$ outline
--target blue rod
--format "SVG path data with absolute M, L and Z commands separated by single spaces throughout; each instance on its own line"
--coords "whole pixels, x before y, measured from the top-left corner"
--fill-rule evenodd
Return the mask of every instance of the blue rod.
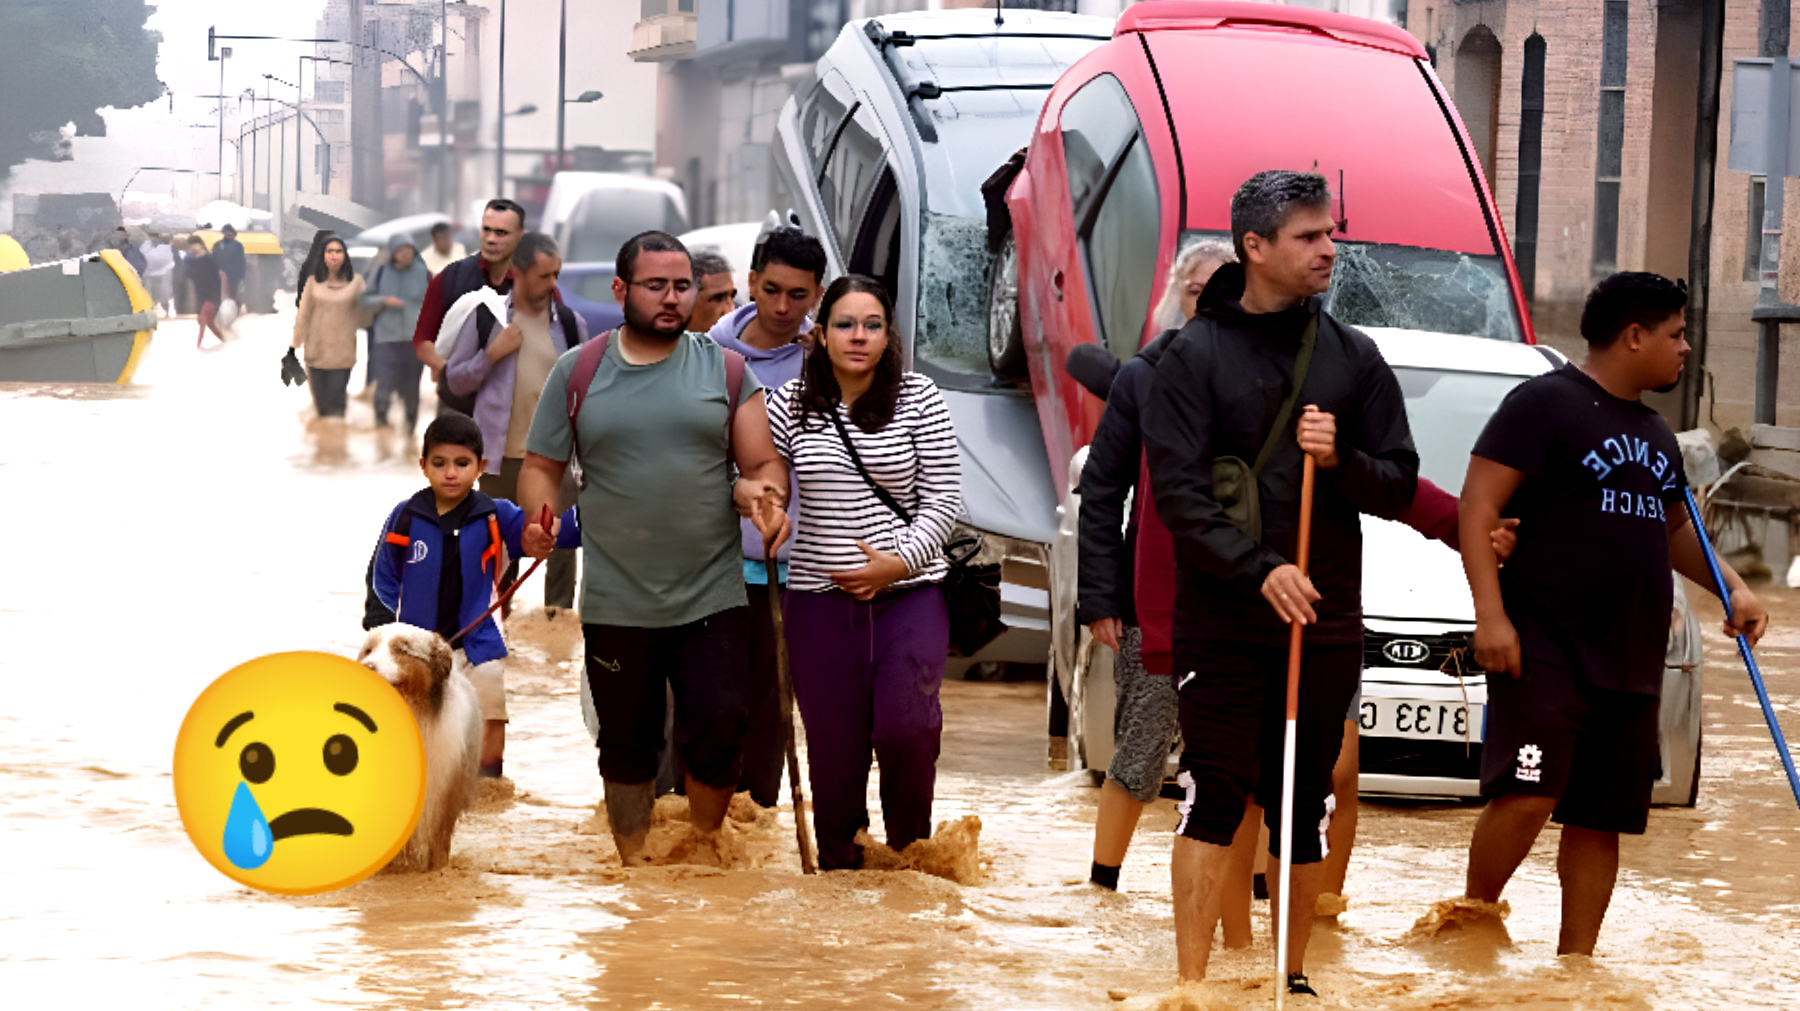
M 1800 778 L 1759 669 L 1745 635 L 1739 635 L 1736 640 L 1739 652 L 1750 678 L 1797 804 L 1800 805 Z M 1733 617 L 1730 597 L 1715 552 L 1703 524 L 1692 490 L 1685 490 L 1686 506 L 1690 521 L 1707 562 L 1717 593 L 1723 604 L 1727 622 Z

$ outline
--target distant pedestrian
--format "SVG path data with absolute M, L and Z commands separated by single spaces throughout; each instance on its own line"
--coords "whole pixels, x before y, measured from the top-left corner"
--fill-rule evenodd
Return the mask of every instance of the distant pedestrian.
M 214 243 L 212 252 L 226 278 L 226 297 L 234 301 L 239 301 L 239 289 L 247 271 L 247 261 L 245 249 L 237 237 L 237 231 L 233 225 L 227 224 L 221 229 L 222 237 Z
M 698 288 L 694 311 L 688 320 L 688 331 L 706 333 L 722 318 L 736 308 L 737 289 L 729 262 L 717 252 L 710 249 L 694 251 L 694 266 Z
M 195 234 L 187 239 L 188 252 L 182 263 L 184 279 L 189 286 L 196 309 L 199 328 L 196 347 L 201 347 L 209 329 L 222 345 L 226 338 L 215 321 L 225 283 L 225 276 L 214 257 L 209 254 L 205 241 Z
M 552 370 L 532 423 L 519 484 L 520 504 L 530 515 L 555 499 L 570 456 L 577 452 L 582 473 L 584 653 L 589 690 L 599 717 L 598 746 L 609 827 L 624 863 L 641 863 L 652 814 L 667 692 L 674 687 L 674 746 L 685 758 L 692 825 L 704 844 L 714 845 L 739 776 L 746 725 L 751 623 L 742 578 L 739 515 L 759 514 L 767 541 L 778 545 L 786 535 L 785 515 L 752 507 L 786 500 L 787 470 L 770 439 L 761 384 L 740 358 L 703 335 L 684 332 L 694 297 L 693 268 L 687 251 L 676 237 L 653 231 L 629 239 L 617 256 L 613 291 L 625 323 L 610 334 L 572 429 L 566 392 L 579 354 L 564 354 Z
M 519 474 L 527 453 L 527 438 L 549 375 L 563 354 L 587 339 L 585 320 L 570 309 L 557 305 L 552 297 L 562 265 L 559 247 L 548 235 L 528 231 L 511 258 L 514 283 L 499 315 L 484 309 L 470 315 L 457 339 L 445 371 L 448 387 L 459 396 L 474 398 L 472 414 L 490 448 L 480 488 L 491 497 L 517 500 Z M 561 550 L 552 554 L 546 567 L 545 606 L 552 612 L 574 606 L 576 575 L 575 551 Z M 557 503 L 558 511 L 574 504 L 574 485 L 566 481 Z M 504 577 L 508 583 L 516 577 L 517 560 Z
M 438 343 L 446 330 L 452 335 L 460 332 L 463 321 L 452 319 L 453 327 L 445 328 L 446 315 L 466 295 L 486 286 L 504 295 L 511 290 L 510 266 L 513 254 L 525 229 L 526 217 L 524 208 L 511 199 L 497 198 L 488 202 L 482 216 L 482 248 L 474 255 L 453 262 L 432 277 L 413 337 L 414 352 L 429 369 L 438 387 L 440 404 L 467 414 L 473 410 L 473 401 L 453 394 L 443 379 L 446 357 L 454 348 L 439 349 Z
M 316 273 L 326 244 L 329 240 L 337 237 L 335 232 L 329 229 L 321 229 L 316 231 L 308 252 L 298 272 L 296 290 L 296 309 L 300 305 L 306 286 Z
M 389 239 L 389 262 L 377 268 L 362 303 L 377 312 L 370 330 L 373 338 L 371 368 L 375 375 L 377 388 L 373 403 L 378 450 L 384 458 L 392 453 L 389 413 L 396 395 L 403 406 L 405 418 L 403 455 L 412 455 L 412 439 L 419 418 L 420 390 L 424 367 L 412 350 L 411 340 L 430 277 L 409 236 L 400 233 Z
M 113 237 L 113 247 L 138 274 L 141 280 L 147 267 L 147 262 L 138 246 L 132 242 L 124 226 L 116 228 Z
M 431 243 L 419 254 L 431 277 L 440 273 L 451 263 L 467 256 L 464 246 L 459 242 L 454 241 L 452 227 L 448 222 L 437 222 L 430 230 Z
M 174 294 L 174 274 L 176 263 L 176 254 L 166 235 L 156 234 L 147 237 L 139 248 L 145 262 L 143 274 L 146 285 L 153 302 L 163 310 L 165 318 L 175 315 Z
M 768 414 L 777 449 L 793 467 L 800 493 L 786 604 L 786 629 L 795 695 L 804 720 L 820 862 L 823 868 L 857 868 L 863 860 L 855 835 L 870 824 L 865 797 L 872 756 L 880 763 L 882 810 L 888 845 L 897 850 L 929 835 L 943 720 L 939 694 L 949 641 L 949 618 L 940 584 L 949 569 L 942 550 L 961 510 L 959 457 L 952 422 L 942 394 L 928 377 L 904 371 L 890 297 L 878 280 L 852 274 L 835 280 L 822 297 L 816 349 L 807 359 L 802 376 L 776 390 Z
M 327 463 L 341 462 L 345 458 L 347 432 L 345 421 L 348 383 L 357 358 L 357 334 L 365 281 L 353 271 L 344 241 L 334 236 L 327 240 L 311 282 L 305 289 L 296 317 L 291 347 L 302 349 L 313 399 L 320 422 L 317 460 Z

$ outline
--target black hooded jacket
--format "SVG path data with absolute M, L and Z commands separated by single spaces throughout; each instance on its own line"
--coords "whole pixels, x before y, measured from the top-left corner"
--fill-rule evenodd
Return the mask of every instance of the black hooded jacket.
M 1350 644 L 1362 641 L 1361 596 L 1362 545 L 1359 512 L 1396 519 L 1409 507 L 1415 492 L 1419 464 L 1397 379 L 1369 337 L 1325 314 L 1316 298 L 1290 311 L 1248 315 L 1240 303 L 1246 281 L 1243 266 L 1229 263 L 1218 270 L 1199 299 L 1198 311 L 1163 353 L 1143 409 L 1142 430 L 1157 513 L 1175 540 L 1180 573 L 1173 633 L 1177 646 L 1206 639 L 1284 645 L 1289 633 L 1260 592 L 1267 574 L 1295 556 L 1303 455 L 1291 432 L 1280 440 L 1258 480 L 1264 537 L 1260 544 L 1232 525 L 1210 491 L 1214 457 L 1231 456 L 1253 463 L 1289 389 L 1301 336 L 1312 312 L 1320 319 L 1314 354 L 1290 423 L 1296 426 L 1303 407 L 1311 404 L 1336 417 L 1338 466 L 1316 473 L 1310 575 L 1322 599 L 1314 605 L 1320 622 L 1305 631 L 1308 644 Z

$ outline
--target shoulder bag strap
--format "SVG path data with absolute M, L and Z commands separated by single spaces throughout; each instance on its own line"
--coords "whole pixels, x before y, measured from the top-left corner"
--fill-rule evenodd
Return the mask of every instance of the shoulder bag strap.
M 834 406 L 828 413 L 840 436 L 858 472 L 874 494 L 909 527 L 913 523 L 913 518 L 888 491 L 879 485 L 868 471 L 860 457 L 836 408 Z
M 727 466 L 735 464 L 732 442 L 733 428 L 741 394 L 743 378 L 747 360 L 739 353 L 731 349 L 721 347 L 724 356 L 728 398 L 728 414 L 726 430 L 727 446 Z
M 1252 478 L 1259 476 L 1285 431 L 1299 397 L 1303 383 L 1307 375 L 1316 342 L 1319 325 L 1319 313 L 1315 313 L 1309 321 L 1303 333 L 1295 362 L 1291 389 L 1289 394 L 1280 406 L 1274 426 L 1266 438 L 1251 469 Z

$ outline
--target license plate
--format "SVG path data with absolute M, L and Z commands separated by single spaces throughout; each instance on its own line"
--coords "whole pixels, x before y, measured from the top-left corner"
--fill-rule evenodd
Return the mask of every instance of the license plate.
M 1424 740 L 1439 740 L 1481 742 L 1481 705 L 1469 705 L 1458 702 L 1438 702 L 1383 698 L 1366 698 L 1361 702 L 1359 723 L 1362 735 L 1374 737 L 1397 737 Z

